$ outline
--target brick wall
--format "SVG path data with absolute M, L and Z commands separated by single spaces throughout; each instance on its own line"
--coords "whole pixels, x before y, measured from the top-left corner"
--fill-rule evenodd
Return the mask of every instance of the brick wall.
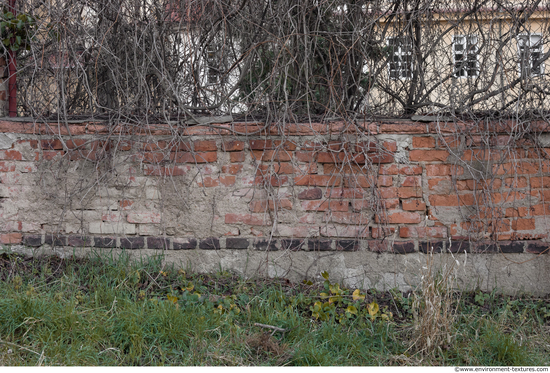
M 550 162 L 546 161 L 548 149 L 510 141 L 514 123 L 489 123 L 491 136 L 484 135 L 471 123 L 433 123 L 402 121 L 383 121 L 350 126 L 344 123 L 289 125 L 282 129 L 274 126 L 266 130 L 261 124 L 237 123 L 183 128 L 169 125 L 117 126 L 99 122 L 63 124 L 0 120 L 0 243 L 37 247 L 46 244 L 57 246 L 140 249 L 203 250 L 231 249 L 244 250 L 366 251 L 404 253 L 435 251 L 483 253 L 548 253 L 547 237 L 550 207 Z M 545 140 L 546 123 L 531 123 Z

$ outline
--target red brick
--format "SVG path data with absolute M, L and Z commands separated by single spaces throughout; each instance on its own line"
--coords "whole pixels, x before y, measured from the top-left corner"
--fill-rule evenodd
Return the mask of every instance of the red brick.
M 197 178 L 197 183 L 199 187 L 215 187 L 219 186 L 219 179 L 206 176 L 207 177 Z
M 65 154 L 64 153 L 63 151 L 43 151 L 43 153 L 42 155 L 44 160 L 52 160 L 57 157 L 61 157 Z
M 229 152 L 241 151 L 244 150 L 244 142 L 242 141 L 233 140 L 231 141 L 227 141 L 222 144 L 222 150 Z
M 362 189 L 356 188 L 328 188 L 325 194 L 326 197 L 335 198 L 333 199 L 342 198 L 352 198 L 350 199 L 358 198 L 362 198 L 364 194 Z
M 121 200 L 120 202 L 119 200 L 119 205 L 121 209 L 122 210 L 126 210 L 130 209 L 134 202 L 130 200 Z
M 325 212 L 325 216 L 323 221 L 337 223 L 341 224 L 360 225 L 366 225 L 370 219 L 366 215 L 358 213 L 342 212 Z
M 318 142 L 306 141 L 305 141 L 302 146 L 301 149 L 306 150 L 322 150 L 324 147 L 324 145 Z
M 107 214 L 102 214 L 102 221 L 107 222 L 119 222 L 121 219 L 121 214 L 119 213 L 105 213 Z
M 383 188 L 379 188 L 380 197 L 383 199 L 396 198 L 398 197 L 397 190 L 397 188 L 393 187 L 385 187 Z
M 186 174 L 191 168 L 190 166 L 171 166 L 167 167 L 154 165 L 145 165 L 144 174 L 148 176 L 181 176 Z
M 399 170 L 399 174 L 406 175 L 422 175 L 422 167 L 420 166 L 400 166 Z
M 368 188 L 372 186 L 374 182 L 373 177 L 369 177 L 364 175 L 350 175 L 352 176 L 345 177 L 344 180 L 344 187 L 349 188 Z
M 369 201 L 361 199 L 356 199 L 351 201 L 352 210 L 355 211 L 360 211 L 364 209 L 369 209 L 372 207 L 372 203 L 369 202 Z
M 7 162 L 0 162 L 0 172 L 11 172 L 15 171 L 16 167 L 15 164 Z
M 309 151 L 296 151 L 295 153 L 296 159 L 300 162 L 308 162 L 306 163 L 314 162 L 316 161 L 316 157 L 317 157 L 316 153 Z
M 380 133 L 387 133 L 408 134 L 419 134 L 427 132 L 426 124 L 408 123 L 381 123 L 380 126 Z
M 402 238 L 447 238 L 448 234 L 447 227 L 399 227 L 399 236 Z
M 451 177 L 434 177 L 429 179 L 428 180 L 428 189 L 432 191 L 436 191 L 438 193 L 451 193 L 453 189 L 452 185 L 452 181 Z M 459 184 L 459 181 L 457 181 L 457 188 Z
M 541 188 L 550 187 L 550 177 L 545 177 L 535 176 L 530 178 L 530 186 L 533 188 Z M 508 178 L 505 180 L 510 180 L 513 178 Z
M 421 185 L 421 178 L 418 176 L 408 176 L 404 178 L 401 184 L 401 186 L 406 187 L 420 187 Z
M 18 161 L 22 160 L 22 153 L 16 150 L 3 150 L 1 151 L 0 152 L 0 159 L 3 160 L 13 160 Z
M 530 207 L 529 206 L 530 215 L 534 216 L 549 215 L 550 215 L 550 205 L 548 204 L 541 204 L 537 205 L 534 205 Z
M 390 163 L 394 162 L 394 158 L 392 154 L 377 153 L 373 154 L 374 153 L 368 153 L 367 156 L 371 161 L 374 164 L 379 164 Z
M 296 176 L 294 179 L 295 185 L 300 186 L 331 186 L 336 187 L 341 185 L 341 176 L 323 175 L 305 175 L 303 176 Z
M 395 164 L 390 164 L 392 165 L 384 165 L 380 166 L 379 170 L 379 174 L 384 175 L 398 175 L 399 173 L 399 166 Z M 419 166 L 414 166 L 417 167 L 421 167 Z
M 529 213 L 529 208 L 527 207 L 520 207 L 516 208 L 506 208 L 505 217 L 524 217 L 528 215 Z
M 362 166 L 358 165 L 354 165 L 344 164 L 346 165 L 338 164 L 323 164 L 323 173 L 327 175 L 337 174 L 350 175 L 348 174 L 355 175 L 362 175 L 365 171 Z
M 217 152 L 196 153 L 186 152 L 171 152 L 170 155 L 170 160 L 174 161 L 178 163 L 211 163 L 217 161 Z
M 232 163 L 239 162 L 244 162 L 245 160 L 245 153 L 243 152 L 233 152 L 231 153 L 230 154 L 230 160 Z
M 382 221 L 389 224 L 417 224 L 421 222 L 421 217 L 418 213 L 414 212 L 408 212 L 396 211 L 388 210 L 385 215 L 380 218 L 380 215 L 375 215 L 375 222 L 379 223 Z
M 435 148 L 435 138 L 433 137 L 413 137 L 413 147 L 416 148 Z
M 38 140 L 18 140 L 17 143 L 20 144 L 28 144 L 31 148 L 36 149 L 38 149 Z
M 464 195 L 458 195 L 460 196 L 450 194 L 452 195 L 433 195 L 429 196 L 429 201 L 432 206 L 465 206 L 474 205 L 474 198 L 472 194 Z
M 403 199 L 415 197 L 422 197 L 422 189 L 418 187 L 402 187 L 397 190 L 398 197 Z
M 147 212 L 129 212 L 127 216 L 127 220 L 129 223 L 146 224 L 157 224 L 161 222 L 161 216 L 159 213 Z
M 41 140 L 41 148 L 45 150 L 63 150 L 63 143 L 58 139 L 49 139 L 47 140 Z
M 233 165 L 228 165 L 222 167 L 222 171 L 223 173 L 227 173 L 233 175 L 235 175 L 241 172 L 243 168 L 243 165 L 237 164 L 231 164 Z
M 339 211 L 344 212 L 348 211 L 349 207 L 349 201 L 329 201 L 325 200 L 323 201 L 303 201 L 301 204 L 302 208 L 307 211 Z
M 299 199 L 310 200 L 317 200 L 322 198 L 323 194 L 322 190 L 319 188 L 315 188 L 311 189 L 308 189 L 303 191 L 299 193 L 298 197 Z
M 257 215 L 253 214 L 225 214 L 225 224 L 243 224 L 255 226 L 259 226 L 270 225 L 270 223 L 266 222 L 265 217 L 262 213 Z
M 330 152 L 319 152 L 317 158 L 317 163 L 338 163 L 365 164 L 365 155 L 361 154 L 353 154 L 342 152 L 338 153 Z
M 288 181 L 288 176 L 259 176 L 254 179 L 254 184 L 257 185 L 263 185 L 280 186 L 284 185 L 289 182 Z
M 142 159 L 144 163 L 159 163 L 163 161 L 165 157 L 163 152 L 147 152 L 142 155 Z
M 220 176 L 219 179 L 220 183 L 225 186 L 231 186 L 235 184 L 236 180 L 235 176 Z
M 86 140 L 84 139 L 74 139 L 72 140 L 67 140 L 66 143 L 68 149 L 74 149 L 83 147 L 86 143 Z
M 377 184 L 378 186 L 382 186 L 386 187 L 394 185 L 393 184 L 393 177 L 391 176 L 379 176 L 377 179 L 378 183 Z
M 286 141 L 282 144 L 280 140 L 252 140 L 249 142 L 251 150 L 271 150 L 280 148 L 292 151 L 296 149 L 296 144 L 290 141 Z
M 409 157 L 411 161 L 420 162 L 428 162 L 437 161 L 444 162 L 448 158 L 449 152 L 445 150 L 411 150 L 409 153 Z
M 446 164 L 438 164 L 436 165 L 426 165 L 426 172 L 427 176 L 443 176 L 462 175 L 464 172 L 463 167 Z
M 397 228 L 393 227 L 372 226 L 371 229 L 371 234 L 373 239 L 388 237 L 394 235 L 396 229 Z M 372 240 L 370 244 L 369 242 L 369 247 L 372 242 Z
M 526 177 L 515 177 L 511 178 L 506 178 L 504 181 L 504 187 L 507 188 L 525 188 L 529 186 L 529 185 L 528 181 Z M 502 183 L 503 182 L 499 179 L 494 179 L 495 183 L 491 186 L 491 189 L 498 189 Z M 496 187 L 496 182 L 500 182 L 501 183 L 497 186 Z M 532 178 L 531 180 L 535 179 L 536 178 Z
M 267 161 L 282 162 L 286 162 L 291 160 L 291 154 L 283 150 L 270 150 L 260 151 L 252 150 L 251 153 L 252 158 L 258 160 Z
M 250 211 L 254 213 L 259 213 L 266 212 L 268 208 L 268 204 L 267 201 L 263 200 L 264 201 L 257 200 L 255 200 L 250 202 L 249 207 Z
M 22 234 L 20 233 L 9 233 L 5 234 L 1 234 L 0 237 L 0 243 L 5 244 L 17 244 L 21 243 L 22 239 Z
M 169 144 L 165 141 L 161 140 L 153 143 L 146 143 L 142 145 L 143 150 L 148 151 L 161 151 L 166 150 L 170 147 L 173 150 L 182 150 L 184 149 L 180 149 L 184 147 L 181 142 L 175 143 L 177 144 L 171 143 Z M 191 146 L 186 143 L 185 144 L 185 151 L 192 151 Z M 94 141 L 92 148 L 93 149 L 97 148 Z
M 409 200 L 403 200 L 402 202 L 402 206 L 403 210 L 408 211 L 425 211 L 426 209 L 426 203 L 419 199 L 411 199 Z
M 529 174 L 533 175 L 539 173 L 539 165 L 535 163 L 527 162 L 519 162 L 515 163 L 509 163 L 497 164 L 493 166 L 493 171 L 496 175 L 517 174 L 524 175 Z
M 197 140 L 195 141 L 194 142 L 194 150 L 198 152 L 206 152 L 217 151 L 217 146 L 216 141 L 212 140 Z
M 512 229 L 515 230 L 534 230 L 535 228 L 535 219 L 532 218 L 528 219 L 519 219 L 512 221 Z

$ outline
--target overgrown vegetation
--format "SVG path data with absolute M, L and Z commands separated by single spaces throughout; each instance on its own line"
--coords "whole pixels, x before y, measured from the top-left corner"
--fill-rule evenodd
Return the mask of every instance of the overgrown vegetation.
M 445 329 L 453 335 L 429 351 L 417 343 L 418 314 L 425 314 L 426 291 L 403 294 L 395 290 L 384 292 L 347 289 L 331 281 L 328 273 L 323 273 L 325 280 L 321 285 L 310 282 L 294 284 L 284 279 L 245 279 L 227 272 L 210 275 L 191 273 L 181 269 L 164 267 L 161 256 L 140 262 L 132 262 L 127 256 L 60 259 L 56 257 L 29 258 L 5 252 L 0 257 L 0 365 L 430 365 L 544 365 L 550 363 L 550 300 L 524 296 L 510 297 L 479 292 L 457 294 L 441 299 L 453 315 Z

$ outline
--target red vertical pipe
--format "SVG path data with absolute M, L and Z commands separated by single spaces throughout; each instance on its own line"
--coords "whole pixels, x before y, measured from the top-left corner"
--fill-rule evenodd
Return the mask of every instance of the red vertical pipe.
M 9 62 L 8 66 L 9 74 L 8 88 L 9 94 L 9 116 L 13 117 L 17 116 L 17 105 L 16 96 L 17 92 L 16 83 L 16 57 L 15 52 L 10 49 L 8 52 L 8 56 Z M 15 6 L 16 0 L 9 0 L 9 9 L 16 17 L 16 10 Z M 11 44 L 15 41 L 12 39 Z

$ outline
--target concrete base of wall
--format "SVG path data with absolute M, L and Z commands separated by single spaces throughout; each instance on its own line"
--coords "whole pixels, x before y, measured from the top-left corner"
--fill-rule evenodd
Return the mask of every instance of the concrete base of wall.
M 188 250 L 184 251 L 158 250 L 125 250 L 134 259 L 162 254 L 166 264 L 202 273 L 212 273 L 222 270 L 230 270 L 247 277 L 281 277 L 296 282 L 306 279 L 314 281 L 322 281 L 321 272 L 328 271 L 332 281 L 339 282 L 348 287 L 367 289 L 388 290 L 396 287 L 405 292 L 414 288 L 420 283 L 423 274 L 427 272 L 431 258 L 432 268 L 455 276 L 457 288 L 461 290 L 474 290 L 491 291 L 495 289 L 504 294 L 515 295 L 523 292 L 538 296 L 550 294 L 550 282 L 547 278 L 550 271 L 550 256 L 530 254 L 439 254 L 427 255 L 419 252 L 403 255 L 391 253 L 375 253 L 366 251 L 348 252 L 298 252 L 288 251 L 266 252 L 251 250 Z M 31 256 L 52 255 L 67 257 L 74 255 L 81 257 L 95 254 L 104 255 L 120 255 L 124 250 L 115 249 L 51 247 L 47 244 L 37 248 L 30 248 L 20 245 L 14 245 L 3 250 Z

